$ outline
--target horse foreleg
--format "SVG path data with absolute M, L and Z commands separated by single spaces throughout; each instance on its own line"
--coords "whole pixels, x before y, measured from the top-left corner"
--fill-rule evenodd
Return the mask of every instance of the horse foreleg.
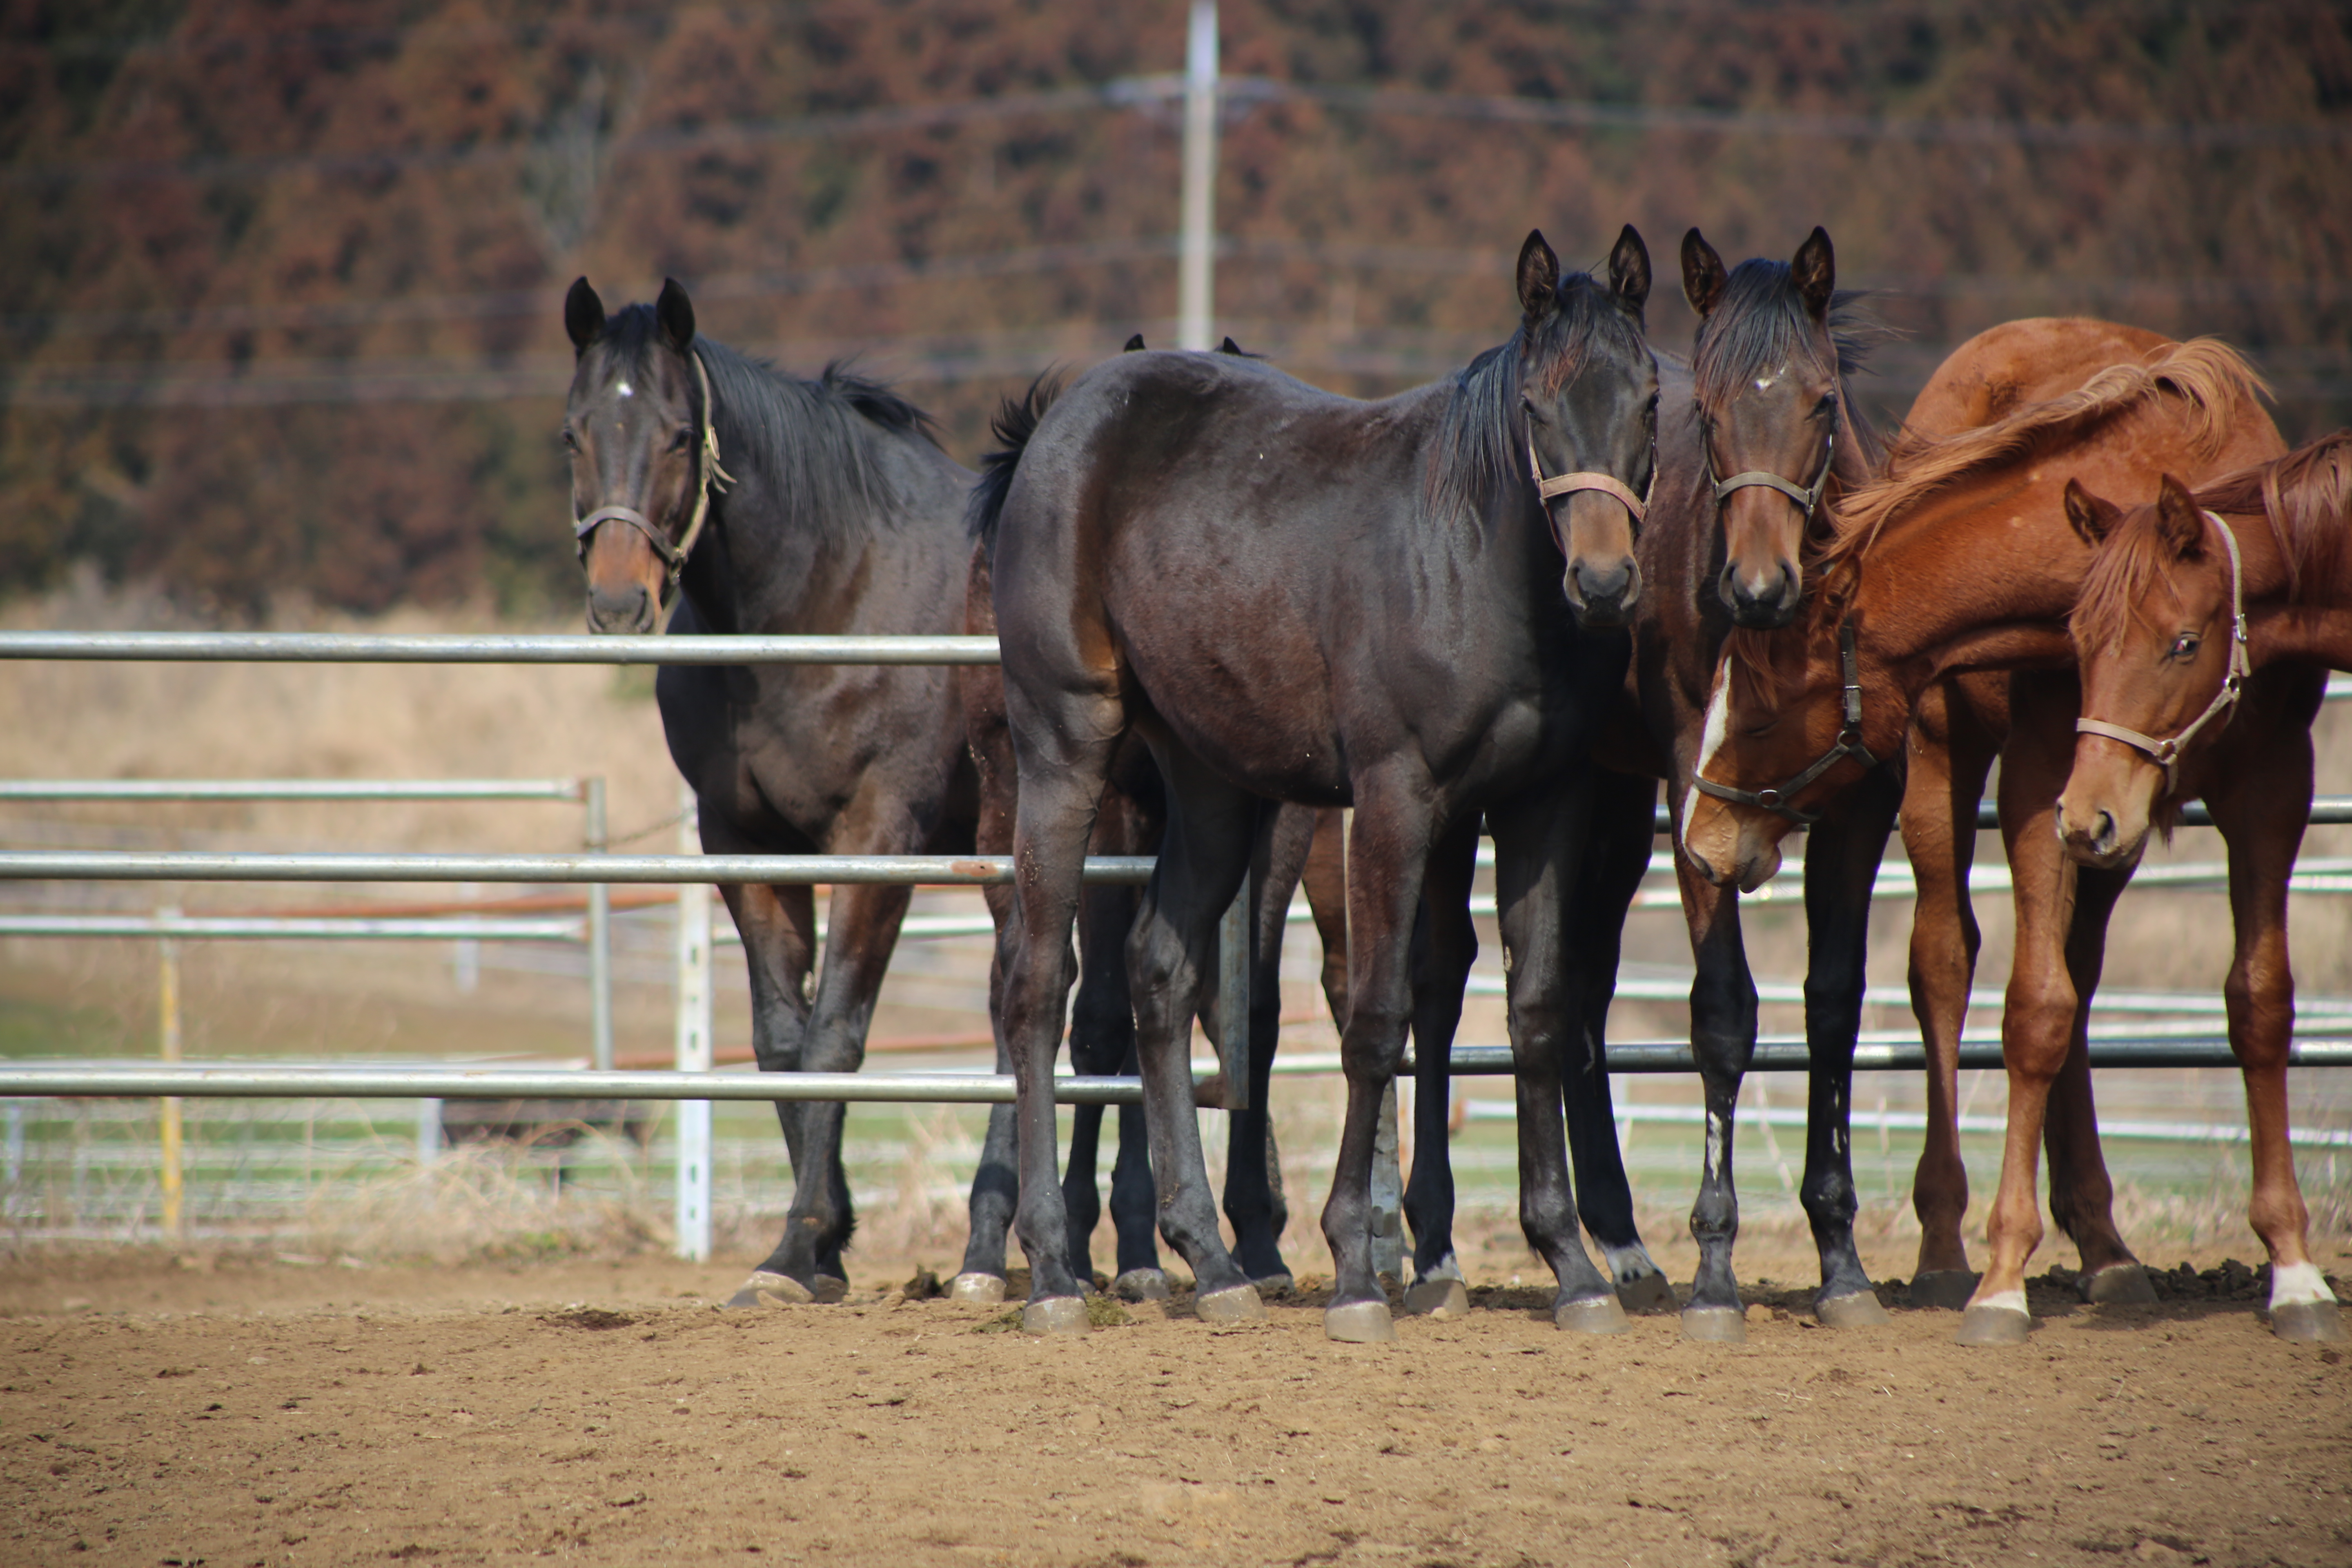
M 1737 1100 L 1756 1045 L 1758 997 L 1743 948 L 1736 890 L 1707 883 L 1679 854 L 1675 865 L 1696 971 L 1690 1000 L 1692 1046 L 1702 1080 L 1706 1122 L 1702 1177 L 1689 1225 L 1700 1254 L 1691 1295 L 1682 1313 L 1684 1335 L 1702 1341 L 1738 1342 L 1745 1339 L 1744 1308 L 1739 1300 L 1732 1257 L 1738 1222 L 1734 1163 Z
M 1922 1233 L 1910 1293 L 1912 1306 L 1960 1309 L 1977 1285 L 1961 1232 L 1969 1200 L 1969 1181 L 1958 1142 L 1958 1058 L 1981 942 L 1968 888 L 1977 841 L 1977 812 L 2006 721 L 2005 710 L 1979 718 L 1979 698 L 1991 695 L 2005 706 L 2006 680 L 1996 692 L 1980 692 L 1966 680 L 1930 686 L 1915 712 L 1899 825 L 1917 889 L 1909 947 L 1908 980 L 1912 1006 L 1926 1046 L 1926 1129 L 1911 1199 Z
M 1395 1330 L 1373 1260 L 1371 1173 L 1381 1107 L 1401 1061 L 1408 1026 L 1410 936 L 1431 843 L 1427 783 L 1423 777 L 1370 774 L 1354 779 L 1355 815 L 1347 851 L 1349 1000 L 1341 1043 L 1342 1066 L 1347 1083 L 1347 1109 L 1330 1192 L 1320 1220 L 1335 1265 L 1334 1295 L 1325 1313 L 1326 1333 L 1337 1341 L 1392 1340 Z
M 1561 1068 L 1580 1028 L 1564 954 L 1566 930 L 1563 898 L 1577 884 L 1578 862 L 1591 824 L 1591 784 L 1589 774 L 1549 786 L 1486 816 L 1496 841 L 1497 923 L 1505 947 L 1517 1117 L 1521 1226 L 1530 1246 L 1551 1265 L 1559 1283 L 1552 1317 L 1559 1329 L 1599 1333 L 1627 1332 L 1630 1325 L 1611 1281 L 1594 1267 L 1582 1243 L 1568 1175 L 1562 1104 Z
M 2272 1268 L 2271 1319 L 2279 1338 L 2298 1341 L 2340 1341 L 2346 1334 L 2337 1301 L 2307 1250 L 2308 1218 L 2289 1147 L 2286 1070 L 2293 1029 L 2293 980 L 2288 958 L 2286 885 L 2309 814 L 2313 756 L 2306 727 L 2278 737 L 2256 757 L 2234 756 L 2230 790 L 2208 792 L 2207 801 L 2228 846 L 2236 953 L 2225 987 L 2232 1047 L 2242 1067 L 2253 1156 L 2249 1222 L 2266 1246 Z
M 2073 1046 L 2078 998 L 2063 952 L 2076 900 L 2077 868 L 2063 853 L 2054 833 L 2054 805 L 2064 773 L 2043 747 L 2013 743 L 2005 753 L 1999 792 L 2000 826 L 2012 874 L 2016 931 L 2011 972 L 2004 1000 L 2001 1037 L 2008 1098 L 2000 1181 L 1988 1219 L 1989 1262 L 1964 1312 L 1958 1337 L 1965 1344 L 2022 1343 L 2032 1326 L 2024 1291 L 2024 1268 L 2044 1235 L 2037 1195 L 2039 1154 L 2050 1096 Z M 2039 682 L 2012 681 L 2012 701 L 2035 700 L 2035 714 L 2018 713 L 2020 730 L 2032 718 L 2047 719 Z
M 1604 1041 L 1625 920 L 1648 868 L 1654 836 L 1655 780 L 1602 770 L 1595 773 L 1595 802 L 1576 896 L 1566 912 L 1569 932 L 1564 952 L 1578 1026 L 1562 1068 L 1566 1121 L 1579 1216 L 1602 1251 L 1621 1302 L 1628 1311 L 1664 1311 L 1677 1308 L 1673 1289 L 1640 1239 L 1614 1116 Z
M 1809 834 L 1804 879 L 1810 959 L 1804 991 L 1810 1074 L 1805 1173 L 1800 1191 L 1820 1256 L 1822 1283 L 1814 1300 L 1817 1318 L 1825 1327 L 1881 1326 L 1888 1321 L 1854 1247 L 1853 1222 L 1857 1208 L 1851 1158 L 1852 1062 L 1861 1023 L 1866 984 L 1867 939 L 1874 886 L 1903 789 L 1899 774 L 1877 768 Z
M 1475 868 L 1479 825 L 1475 816 L 1443 838 L 1430 856 L 1413 950 L 1412 1034 L 1416 1056 L 1412 1165 L 1402 1205 L 1414 1246 L 1414 1281 L 1403 1299 L 1407 1312 L 1461 1315 L 1469 1305 L 1452 1237 L 1456 1197 L 1449 1154 L 1450 1047 L 1459 1025 L 1465 983 L 1479 946 L 1468 906 Z

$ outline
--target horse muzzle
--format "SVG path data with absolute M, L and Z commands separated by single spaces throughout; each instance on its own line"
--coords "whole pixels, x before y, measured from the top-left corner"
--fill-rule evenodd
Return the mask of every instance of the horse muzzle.
M 589 630 L 596 635 L 645 635 L 657 631 L 659 604 L 644 584 L 633 583 L 614 592 L 592 586 L 586 596 L 586 618 Z
M 1741 893 L 1754 892 L 1776 875 L 1783 863 L 1777 824 L 1748 820 L 1759 814 L 1734 808 L 1711 797 L 1695 795 L 1684 827 L 1681 847 L 1685 858 L 1706 881 L 1715 886 L 1735 886 Z
M 1598 566 L 1581 559 L 1570 563 L 1562 585 L 1581 628 L 1588 630 L 1619 629 L 1629 624 L 1643 586 L 1640 567 L 1632 556 L 1626 555 L 1607 565 Z
M 1743 571 L 1737 562 L 1725 567 L 1718 583 L 1718 595 L 1738 626 L 1768 631 L 1786 626 L 1795 619 L 1801 603 L 1801 573 L 1784 560 L 1767 571 Z
M 2112 790 L 2078 789 L 2071 784 L 2058 803 L 2054 827 L 2068 857 L 2083 866 L 2102 869 L 2116 869 L 2135 864 L 2144 851 L 2150 825 L 2149 803 L 2144 802 L 2136 811 Z

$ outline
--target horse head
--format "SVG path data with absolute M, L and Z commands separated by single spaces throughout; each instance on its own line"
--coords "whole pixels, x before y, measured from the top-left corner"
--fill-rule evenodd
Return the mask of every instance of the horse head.
M 656 630 L 666 597 L 676 583 L 707 512 L 711 489 L 719 479 L 708 377 L 695 347 L 695 311 L 684 289 L 668 279 L 654 306 L 632 306 L 609 320 L 596 293 L 583 277 L 573 283 L 565 300 L 565 324 L 576 353 L 562 435 L 570 458 L 576 540 L 586 579 L 588 626 L 596 633 L 645 633 Z
M 2166 473 L 2156 502 L 2125 510 L 2070 480 L 2063 498 L 2069 521 L 2096 551 L 2070 623 L 2080 661 L 2082 700 L 2074 767 L 2058 804 L 2058 830 L 2071 858 L 2088 866 L 2109 868 L 2130 864 L 2141 854 L 2159 799 L 2173 793 L 2181 755 L 2221 732 L 2244 669 L 2238 636 L 2242 625 L 2237 552 L 2226 525 L 2210 523 L 2184 482 Z
M 1695 868 L 1710 882 L 1752 891 L 1779 871 L 1781 841 L 1791 829 L 1817 821 L 1823 807 L 1899 746 L 1907 714 L 1864 713 L 1855 620 L 1817 614 L 1798 636 L 1770 637 L 1734 632 L 1717 664 L 1681 821 L 1681 849 Z M 1873 725 L 1876 750 L 1865 742 L 1865 724 Z
M 1832 326 L 1835 261 L 1828 235 L 1817 226 L 1788 264 L 1752 258 L 1730 272 L 1696 227 L 1684 237 L 1681 252 L 1685 299 L 1701 319 L 1692 361 L 1699 439 L 1726 550 L 1716 590 L 1738 626 L 1763 629 L 1784 626 L 1796 616 L 1802 594 L 1801 550 L 1808 528 L 1820 513 L 1837 466 L 1841 408 L 1841 351 Z
M 1526 424 L 1526 467 L 1565 561 L 1561 585 L 1581 625 L 1591 629 L 1624 626 L 1642 588 L 1633 544 L 1656 468 L 1657 370 L 1644 335 L 1643 311 L 1651 283 L 1650 257 L 1638 233 L 1627 225 L 1612 250 L 1606 288 L 1581 272 L 1563 279 L 1558 259 L 1539 232 L 1530 232 L 1519 256 L 1516 282 L 1524 317 L 1519 333 L 1519 415 Z

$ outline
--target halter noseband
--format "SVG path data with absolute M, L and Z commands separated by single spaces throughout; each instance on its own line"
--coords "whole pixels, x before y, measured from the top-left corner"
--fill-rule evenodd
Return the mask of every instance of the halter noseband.
M 1789 804 L 1790 798 L 1812 784 L 1838 762 L 1851 757 L 1867 769 L 1876 767 L 1878 760 L 1861 741 L 1862 714 L 1855 627 L 1851 621 L 1841 626 L 1840 637 L 1843 684 L 1843 724 L 1835 743 L 1801 772 L 1778 785 L 1756 791 L 1742 790 L 1707 781 L 1694 770 L 1692 784 L 1701 793 L 1727 802 L 1769 811 L 1800 826 L 1810 826 L 1819 820 L 1822 813 L 1802 811 Z
M 702 357 L 698 351 L 692 354 L 702 400 L 699 453 L 700 479 L 697 486 L 695 509 L 688 526 L 678 543 L 673 546 L 641 511 L 625 506 L 606 506 L 574 521 L 577 554 L 584 566 L 591 536 L 601 524 L 608 521 L 622 521 L 640 532 L 667 568 L 668 588 L 674 591 L 707 519 L 710 496 L 715 491 L 722 494 L 734 479 L 720 465 L 709 381 Z
M 1553 535 L 1564 557 L 1570 552 L 1550 515 L 1549 502 L 1557 497 L 1578 491 L 1595 491 L 1613 497 L 1626 508 L 1637 531 L 1645 518 L 1648 502 L 1654 491 L 1658 467 L 1654 436 L 1652 442 L 1652 466 L 1648 488 L 1638 497 L 1628 486 L 1612 475 L 1595 470 L 1581 470 L 1549 479 L 1542 474 L 1530 431 L 1526 438 L 1528 470 Z
M 1769 470 L 1747 470 L 1719 480 L 1714 477 L 1712 447 L 1702 442 L 1714 501 L 1719 509 L 1730 493 L 1744 487 L 1767 488 L 1783 494 L 1800 506 L 1802 517 L 1809 522 L 1819 506 L 1833 469 L 1835 428 L 1833 425 L 1825 441 L 1824 456 L 1813 484 L 1807 489 Z
M 2242 602 L 2242 574 L 2240 548 L 2231 530 L 2212 511 L 2201 514 L 2220 533 L 2225 544 L 2231 567 L 2231 615 L 2228 671 L 2222 686 L 2200 716 L 2172 736 L 2161 741 L 2121 725 L 2089 718 L 2077 718 L 2076 731 L 2114 739 L 2144 752 L 2165 770 L 2167 796 L 2176 790 L 2180 752 L 2209 721 L 2226 716 L 2242 694 L 2242 683 L 2252 672 Z

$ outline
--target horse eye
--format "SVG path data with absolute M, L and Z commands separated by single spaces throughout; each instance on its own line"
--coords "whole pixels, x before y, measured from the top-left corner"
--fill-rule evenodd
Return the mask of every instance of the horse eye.
M 579 442 L 576 433 L 571 427 L 564 427 L 560 434 L 560 439 L 564 447 L 571 451 L 576 452 L 579 448 Z
M 674 452 L 685 451 L 691 443 L 693 436 L 692 428 L 681 426 L 674 434 L 669 449 Z
M 2191 634 L 2182 634 L 2174 640 L 2170 649 L 2170 656 L 2177 659 L 2186 659 L 2193 657 L 2200 645 L 2199 637 Z

